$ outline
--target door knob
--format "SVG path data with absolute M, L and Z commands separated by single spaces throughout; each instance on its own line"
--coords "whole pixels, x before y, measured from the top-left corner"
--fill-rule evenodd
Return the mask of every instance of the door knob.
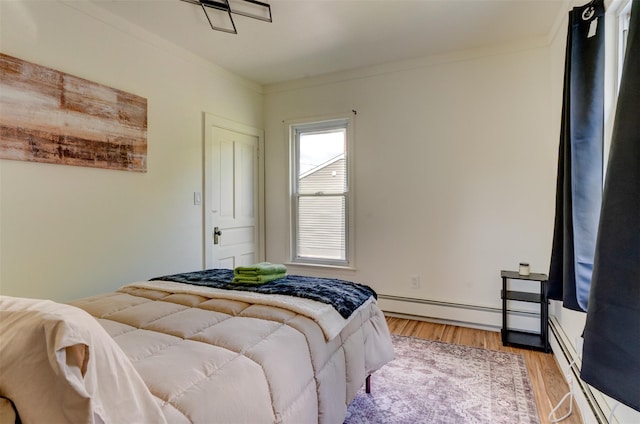
M 222 234 L 222 231 L 218 228 L 220 227 L 214 227 L 213 235 L 214 237 L 214 244 L 219 244 L 219 236 L 223 235 Z

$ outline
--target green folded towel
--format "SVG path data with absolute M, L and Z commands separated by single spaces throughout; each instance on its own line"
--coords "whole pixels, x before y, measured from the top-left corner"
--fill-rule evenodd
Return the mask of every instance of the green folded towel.
M 232 281 L 234 283 L 247 284 L 253 284 L 257 285 L 262 284 L 278 279 L 286 277 L 286 273 L 277 273 L 279 274 L 259 275 L 252 276 L 250 275 L 236 275 Z
M 234 269 L 234 274 L 237 276 L 254 276 L 265 275 L 282 274 L 287 272 L 286 266 L 282 264 L 274 264 L 267 262 L 263 262 L 248 266 L 239 266 Z

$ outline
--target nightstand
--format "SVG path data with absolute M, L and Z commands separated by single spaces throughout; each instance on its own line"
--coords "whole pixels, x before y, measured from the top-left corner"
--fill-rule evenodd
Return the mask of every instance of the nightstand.
M 501 333 L 503 345 L 538 350 L 545 352 L 551 352 L 548 339 L 548 311 L 547 282 L 548 278 L 546 274 L 533 273 L 526 275 L 522 275 L 515 271 L 509 271 L 501 270 L 502 286 L 501 296 L 502 300 L 502 328 Z M 510 329 L 508 322 L 509 311 L 508 306 L 510 302 L 520 302 L 535 303 L 540 305 L 540 333 L 536 333 Z M 519 280 L 528 281 L 539 286 L 536 291 L 515 291 L 509 289 L 509 280 Z

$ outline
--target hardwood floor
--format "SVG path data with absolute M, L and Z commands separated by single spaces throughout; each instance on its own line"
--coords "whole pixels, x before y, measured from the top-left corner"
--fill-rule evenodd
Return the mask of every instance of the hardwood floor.
M 523 354 L 532 384 L 541 424 L 550 424 L 548 416 L 551 411 L 568 391 L 569 388 L 552 354 L 503 346 L 500 337 L 500 333 L 495 332 L 413 320 L 393 317 L 386 317 L 391 334 L 415 337 L 493 350 L 513 352 Z M 574 402 L 572 415 L 560 422 L 564 424 L 582 424 L 582 420 Z M 568 410 L 568 404 L 565 403 L 556 413 L 556 417 L 562 417 Z

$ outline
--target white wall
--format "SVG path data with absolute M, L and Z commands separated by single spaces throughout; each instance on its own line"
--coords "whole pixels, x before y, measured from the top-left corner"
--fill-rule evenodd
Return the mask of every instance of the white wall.
M 551 128 L 549 65 L 549 51 L 545 41 L 539 44 L 531 42 L 408 62 L 268 87 L 265 94 L 267 259 L 276 262 L 287 261 L 287 186 L 288 142 L 283 120 L 321 116 L 356 110 L 355 138 L 356 270 L 296 268 L 296 272 L 340 277 L 368 284 L 381 294 L 456 303 L 498 309 L 500 305 L 500 269 L 517 269 L 519 261 L 531 262 L 532 271 L 547 273 L 553 226 L 557 139 Z M 494 313 L 481 324 L 500 326 L 500 313 Z M 420 275 L 421 289 L 411 289 L 411 275 Z M 408 304 L 395 312 L 421 314 Z M 435 318 L 448 318 L 431 310 Z
M 202 210 L 193 204 L 193 192 L 202 190 L 202 135 L 204 111 L 255 127 L 262 127 L 262 96 L 260 87 L 227 73 L 116 19 L 85 2 L 31 1 L 4 2 L 0 3 L 0 50 L 4 53 L 145 97 L 148 101 L 148 173 L 138 173 L 4 160 L 0 160 L 0 294 L 65 300 L 112 290 L 126 283 L 168 273 L 202 269 Z

